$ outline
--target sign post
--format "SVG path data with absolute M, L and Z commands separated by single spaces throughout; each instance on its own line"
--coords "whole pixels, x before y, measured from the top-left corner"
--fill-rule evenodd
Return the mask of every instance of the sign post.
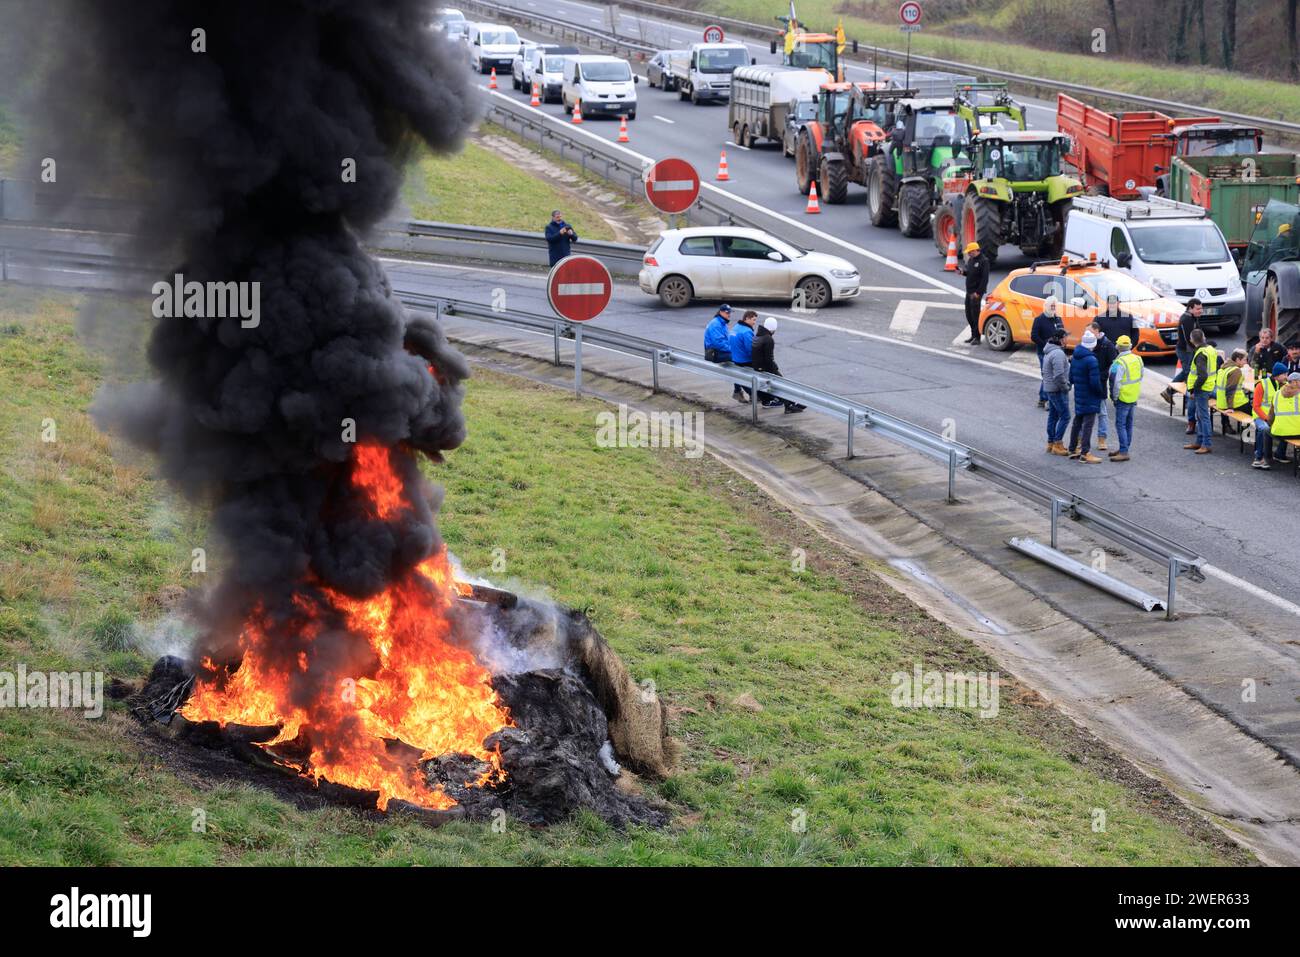
M 688 161 L 677 158 L 667 158 L 657 162 L 646 172 L 644 185 L 647 199 L 654 208 L 667 214 L 682 214 L 697 201 L 700 190 L 700 178 L 698 173 Z
M 899 6 L 900 30 L 907 35 L 906 59 L 905 64 L 905 88 L 910 88 L 910 47 L 912 34 L 921 30 L 921 22 L 923 14 L 921 4 L 915 0 L 907 0 Z
M 563 259 L 550 269 L 547 281 L 547 298 L 554 312 L 562 319 L 579 324 L 594 319 L 604 311 L 612 296 L 612 282 L 609 271 L 601 261 L 589 256 L 575 255 Z M 575 353 L 575 393 L 580 396 L 582 392 L 582 330 L 580 324 L 574 331 Z

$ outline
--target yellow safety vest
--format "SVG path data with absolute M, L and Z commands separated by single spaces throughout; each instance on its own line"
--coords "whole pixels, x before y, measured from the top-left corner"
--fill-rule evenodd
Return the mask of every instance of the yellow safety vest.
M 1189 393 L 1198 391 L 1207 392 L 1213 391 L 1215 379 L 1218 369 L 1218 352 L 1213 346 L 1206 345 L 1197 349 L 1192 359 L 1192 365 L 1187 378 L 1187 389 Z M 1196 356 L 1205 355 L 1206 378 L 1202 383 L 1196 372 Z
M 1273 407 L 1274 420 L 1271 426 L 1271 432 L 1277 438 L 1300 437 L 1300 392 L 1290 397 L 1280 394 L 1275 397 Z
M 1144 365 L 1140 357 L 1130 351 L 1119 355 L 1114 361 L 1121 371 L 1118 383 L 1117 401 L 1125 403 L 1136 403 L 1140 394 L 1140 386 L 1143 375 Z
M 1261 406 L 1261 411 L 1265 422 L 1273 404 L 1274 398 L 1279 389 L 1270 377 L 1262 379 L 1263 391 Z M 1260 420 L 1260 416 L 1256 414 L 1255 419 Z
M 1241 387 L 1240 381 L 1230 397 L 1227 392 L 1227 378 L 1231 371 L 1240 368 L 1233 364 L 1229 364 L 1220 368 L 1215 377 L 1215 400 L 1217 409 L 1221 411 L 1235 410 L 1249 405 L 1250 399 L 1245 389 Z M 1240 372 L 1244 376 L 1245 369 L 1241 367 Z

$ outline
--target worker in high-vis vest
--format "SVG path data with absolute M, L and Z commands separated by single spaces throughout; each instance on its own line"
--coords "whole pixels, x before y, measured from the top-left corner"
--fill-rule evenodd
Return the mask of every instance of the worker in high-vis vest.
M 1238 348 L 1233 350 L 1229 358 L 1217 372 L 1215 382 L 1215 407 L 1223 417 L 1225 434 L 1234 434 L 1233 429 L 1229 426 L 1226 412 L 1243 410 L 1250 405 L 1251 397 L 1246 387 L 1247 354 L 1244 349 Z
M 1275 398 L 1282 388 L 1288 378 L 1287 365 L 1279 361 L 1272 366 L 1270 375 L 1263 376 L 1255 387 L 1252 405 L 1254 419 L 1255 441 L 1253 468 L 1267 470 L 1271 468 L 1271 461 L 1275 458 L 1285 459 L 1285 443 L 1281 443 L 1280 455 L 1275 456 L 1273 452 L 1269 419 Z
M 1109 453 L 1109 459 L 1113 462 L 1129 461 L 1135 408 L 1139 397 L 1144 368 L 1141 358 L 1132 351 L 1132 339 L 1126 335 L 1121 335 L 1116 341 L 1118 354 L 1111 367 L 1110 376 L 1110 393 L 1115 403 L 1115 425 L 1119 448 Z
M 1195 440 L 1183 447 L 1199 454 L 1211 453 L 1212 429 L 1210 400 L 1213 395 L 1219 366 L 1219 356 L 1214 346 L 1207 344 L 1203 330 L 1198 328 L 1192 331 L 1190 339 L 1194 351 L 1191 362 L 1191 370 L 1186 381 L 1188 399 L 1192 404 L 1195 422 Z
M 1270 434 L 1284 447 L 1286 439 L 1300 439 L 1300 372 L 1289 373 L 1285 384 L 1274 397 L 1269 417 Z

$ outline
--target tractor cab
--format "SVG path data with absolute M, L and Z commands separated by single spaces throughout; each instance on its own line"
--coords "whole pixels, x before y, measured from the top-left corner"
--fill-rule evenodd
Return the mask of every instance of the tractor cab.
M 1175 142 L 1175 156 L 1228 156 L 1256 154 L 1263 151 L 1263 135 L 1261 129 L 1222 123 L 1195 123 L 1187 125 L 1173 127 L 1170 132 Z
M 833 81 L 842 81 L 843 77 L 839 56 L 840 46 L 849 46 L 854 53 L 858 52 L 858 41 L 843 40 L 834 34 L 806 32 L 799 23 L 784 16 L 777 16 L 777 20 L 783 24 L 783 29 L 771 40 L 770 51 L 773 55 L 781 51 L 781 64 L 802 69 L 825 70 Z
M 894 157 L 896 173 L 903 178 L 918 176 L 929 179 L 960 155 L 969 152 L 970 128 L 967 119 L 960 114 L 951 99 L 906 98 L 898 101 L 893 118 L 893 128 L 889 135 L 889 150 Z
M 1065 150 L 1066 137 L 1056 133 L 1033 131 L 992 131 L 976 137 L 972 146 L 972 165 L 977 176 L 983 180 L 1004 180 L 1014 190 L 1043 188 L 1045 181 L 1062 175 L 1062 155 Z
M 1267 269 L 1272 263 L 1300 260 L 1300 206 L 1271 199 L 1259 213 L 1248 244 L 1241 270 L 1244 278 Z

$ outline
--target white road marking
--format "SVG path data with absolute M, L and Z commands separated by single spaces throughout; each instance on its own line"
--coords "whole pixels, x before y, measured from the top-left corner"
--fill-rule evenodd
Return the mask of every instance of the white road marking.
M 731 141 L 727 141 L 724 145 L 745 151 L 750 151 L 750 148 L 737 143 Z
M 653 118 L 662 122 L 672 125 L 676 122 L 660 115 L 653 115 Z
M 1215 566 L 1206 564 L 1201 567 L 1203 572 L 1219 579 L 1232 587 L 1240 589 L 1293 615 L 1300 617 L 1300 606 L 1221 569 Z
M 785 215 L 766 209 L 761 205 L 710 183 L 701 183 L 702 188 L 727 197 L 759 213 L 893 269 L 936 288 L 944 293 L 962 297 L 963 291 L 955 286 L 935 278 L 882 255 L 800 222 Z M 598 141 L 604 146 L 611 148 L 647 165 L 654 164 L 652 158 L 606 139 L 592 132 L 562 121 L 549 114 L 541 114 L 551 122 L 569 129 Z M 500 92 L 488 90 L 488 94 L 513 102 L 511 98 Z
M 965 306 L 949 303 L 939 303 L 905 299 L 899 301 L 896 307 L 889 326 L 891 332 L 906 335 L 913 335 L 918 331 L 927 307 L 951 309 L 963 309 Z

